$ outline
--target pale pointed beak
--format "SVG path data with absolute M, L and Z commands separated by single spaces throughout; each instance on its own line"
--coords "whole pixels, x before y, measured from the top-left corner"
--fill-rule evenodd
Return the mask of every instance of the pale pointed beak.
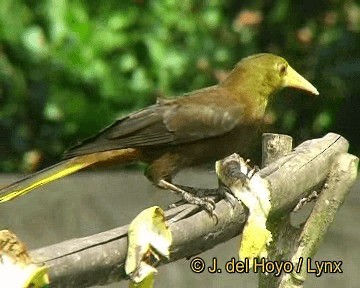
M 284 87 L 291 87 L 303 90 L 311 93 L 316 95 L 320 95 L 317 89 L 308 81 L 293 69 L 292 67 L 288 66 L 287 69 L 287 73 L 284 77 Z

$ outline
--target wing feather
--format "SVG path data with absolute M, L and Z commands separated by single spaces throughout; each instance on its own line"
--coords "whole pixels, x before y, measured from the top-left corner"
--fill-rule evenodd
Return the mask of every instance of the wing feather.
M 227 91 L 222 90 L 217 86 L 196 91 L 188 96 L 172 100 L 160 101 L 156 104 L 148 107 L 118 120 L 94 136 L 86 139 L 66 152 L 64 158 L 70 158 L 79 155 L 117 149 L 149 146 L 170 145 L 175 145 L 221 135 L 233 129 L 241 120 L 241 115 L 244 108 L 235 100 L 232 101 L 231 95 L 226 95 Z M 222 97 L 228 97 L 228 101 L 224 102 Z

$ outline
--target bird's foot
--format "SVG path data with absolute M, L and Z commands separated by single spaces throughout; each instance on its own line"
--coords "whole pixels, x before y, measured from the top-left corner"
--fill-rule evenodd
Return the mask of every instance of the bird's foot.
M 218 200 L 219 196 L 219 192 L 218 189 L 204 188 L 199 188 L 187 186 L 179 185 L 177 184 L 176 186 L 181 189 L 195 196 L 200 198 L 209 197 L 213 198 L 215 201 Z
M 182 199 L 188 203 L 197 205 L 203 208 L 207 212 L 208 212 L 210 216 L 217 218 L 217 216 L 214 210 L 215 208 L 215 202 L 212 198 L 208 197 L 199 197 L 194 195 L 190 192 L 186 191 L 183 189 L 165 180 L 161 180 L 157 183 L 160 188 L 167 189 L 181 195 Z
M 304 198 L 300 199 L 296 206 L 295 207 L 292 212 L 296 212 L 298 211 L 308 203 L 309 203 L 317 199 L 319 195 L 319 193 L 318 192 L 314 190 L 309 195 Z
M 230 189 L 222 183 L 220 181 L 219 186 L 219 187 L 215 189 L 207 188 L 197 188 L 188 186 L 178 185 L 178 184 L 175 186 L 191 194 L 197 198 L 202 198 L 200 199 L 209 198 L 214 201 L 217 202 L 222 199 L 223 199 L 229 203 L 234 210 L 235 207 L 237 202 L 239 202 Z M 170 205 L 171 208 L 177 207 L 183 204 L 187 203 L 187 201 L 183 199 L 179 201 Z

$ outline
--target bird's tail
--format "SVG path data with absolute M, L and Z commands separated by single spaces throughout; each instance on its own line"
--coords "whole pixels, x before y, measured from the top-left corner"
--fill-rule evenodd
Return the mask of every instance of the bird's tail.
M 121 163 L 127 163 L 136 160 L 138 157 L 138 150 L 130 148 L 128 149 L 123 149 L 101 152 L 79 156 L 62 161 L 54 165 L 34 173 L 1 189 L 0 190 L 0 203 L 5 202 L 26 194 L 32 190 L 53 181 L 95 164 L 102 162 L 113 161 Z

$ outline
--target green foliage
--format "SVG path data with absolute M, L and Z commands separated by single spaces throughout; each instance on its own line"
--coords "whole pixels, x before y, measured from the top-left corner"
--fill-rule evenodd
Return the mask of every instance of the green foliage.
M 300 140 L 321 135 L 330 130 L 345 134 L 355 146 L 354 151 L 360 152 L 360 136 L 349 128 L 355 121 L 359 121 L 359 113 L 355 107 L 360 107 L 359 90 L 355 77 L 360 69 L 359 33 L 360 29 L 360 6 L 353 1 L 292 1 L 288 0 L 270 1 L 208 1 L 185 0 L 143 1 L 90 1 L 48 0 L 44 1 L 24 0 L 1 0 L 0 8 L 0 170 L 7 171 L 25 169 L 32 170 L 56 160 L 64 149 L 79 140 L 94 133 L 117 117 L 154 102 L 156 97 L 176 95 L 216 83 L 241 58 L 252 53 L 268 51 L 282 55 L 301 73 L 314 83 L 322 95 L 316 99 L 306 98 L 302 95 L 277 97 L 271 114 L 278 131 L 291 134 Z M 288 90 L 282 94 L 298 94 Z M 347 109 L 352 109 L 353 113 L 346 113 Z

